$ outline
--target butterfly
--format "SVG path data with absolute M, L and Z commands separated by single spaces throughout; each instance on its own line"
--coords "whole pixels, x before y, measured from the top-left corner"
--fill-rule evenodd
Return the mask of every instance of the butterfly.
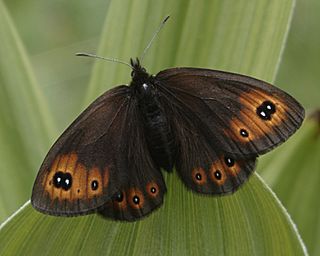
M 301 126 L 304 118 L 304 109 L 296 100 L 285 92 L 266 82 L 239 74 L 200 68 L 170 68 L 153 75 L 148 73 L 137 58 L 129 63 L 132 68 L 130 85 L 119 85 L 101 95 L 71 124 L 50 149 L 41 166 L 34 184 L 31 201 L 34 208 L 43 213 L 60 216 L 74 216 L 92 213 L 98 213 L 104 217 L 125 221 L 136 221 L 149 214 L 162 205 L 166 191 L 166 186 L 161 170 L 171 172 L 174 168 L 188 189 L 201 194 L 214 195 L 226 195 L 235 192 L 253 173 L 258 155 L 264 154 L 285 141 Z

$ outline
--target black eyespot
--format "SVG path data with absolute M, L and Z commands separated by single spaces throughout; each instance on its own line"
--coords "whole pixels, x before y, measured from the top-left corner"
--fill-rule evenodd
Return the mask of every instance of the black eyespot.
M 138 196 L 134 196 L 133 199 L 132 199 L 134 204 L 139 204 L 140 200 Z
M 98 188 L 98 181 L 97 180 L 93 180 L 91 183 L 91 189 L 93 190 L 97 190 Z
M 276 112 L 276 109 L 275 104 L 269 101 L 265 101 L 257 108 L 256 112 L 261 119 L 266 120 L 271 120 L 271 116 Z
M 196 179 L 200 181 L 202 178 L 201 174 L 199 173 L 198 173 L 195 175 Z
M 214 175 L 217 180 L 221 180 L 222 176 L 220 171 L 218 170 L 217 169 L 214 173 Z
M 67 172 L 68 173 L 64 173 L 64 177 L 63 177 L 61 186 L 65 191 L 66 189 L 66 191 L 70 189 L 72 185 L 72 178 L 71 174 Z
M 115 200 L 120 203 L 121 202 L 123 201 L 124 197 L 123 193 L 122 192 L 118 192 L 114 197 Z
M 246 131 L 248 130 L 242 129 L 240 131 L 240 135 L 243 137 L 248 137 L 249 135 L 250 134 Z
M 68 190 L 71 188 L 72 184 L 72 178 L 71 174 L 67 172 L 68 173 L 64 173 L 60 171 L 56 173 L 55 174 L 53 178 L 53 183 L 56 188 L 61 188 L 67 191 Z
M 151 187 L 150 191 L 152 191 L 150 192 L 154 194 L 158 191 L 157 190 L 155 187 Z
M 53 183 L 56 188 L 61 188 L 63 181 L 64 177 L 64 173 L 60 171 L 58 172 L 56 172 L 53 178 Z
M 235 160 L 229 157 L 225 157 L 225 162 L 228 167 L 232 167 L 233 166 L 235 162 L 233 161 Z

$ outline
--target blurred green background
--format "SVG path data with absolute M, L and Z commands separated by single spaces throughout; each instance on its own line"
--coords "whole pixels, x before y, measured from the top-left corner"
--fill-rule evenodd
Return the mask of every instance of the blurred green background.
M 101 32 L 109 2 L 105 0 L 85 1 L 72 0 L 68 1 L 56 0 L 51 1 L 29 0 L 25 1 L 7 0 L 5 2 L 11 14 L 17 29 L 25 45 L 32 62 L 38 80 L 50 102 L 50 109 L 53 113 L 59 131 L 63 130 L 79 112 L 79 102 L 85 93 L 93 62 L 74 57 L 74 52 L 85 51 L 95 52 L 98 46 L 100 33 Z M 320 2 L 315 0 L 297 0 L 292 22 L 280 67 L 277 75 L 275 84 L 279 85 L 294 96 L 309 110 L 320 106 L 319 64 L 320 54 L 320 38 L 319 34 L 320 14 Z M 114 35 L 110 35 L 110 41 L 117 44 L 113 39 Z M 132 53 L 133 57 L 140 53 Z
M 81 51 L 96 52 L 105 20 L 105 16 L 110 2 L 104 0 L 86 1 L 72 0 L 68 1 L 56 0 L 49 1 L 31 0 L 23 1 L 8 0 L 4 1 L 29 56 L 38 82 L 42 89 L 54 121 L 52 127 L 53 138 L 57 137 L 80 112 L 85 107 L 87 88 L 94 62 L 92 60 L 75 57 L 74 53 Z M 320 184 L 320 168 L 319 123 L 313 122 L 305 125 L 305 129 L 297 134 L 295 139 L 281 156 L 281 160 L 277 158 L 277 152 L 283 151 L 282 147 L 261 159 L 259 166 L 259 172 L 275 192 L 288 210 L 297 226 L 311 254 L 320 255 L 320 248 L 317 242 L 320 237 L 320 205 L 317 198 L 318 191 L 313 189 Z M 320 42 L 320 2 L 316 0 L 297 0 L 294 14 L 282 58 L 275 81 L 276 85 L 287 91 L 304 105 L 308 114 L 320 107 Z M 16 197 L 9 212 L 2 213 L 2 217 L 10 215 L 16 209 L 17 201 L 19 205 L 29 199 L 30 195 Z M 29 168 L 34 168 L 34 176 L 42 160 L 40 156 L 46 153 L 47 147 L 42 147 L 38 159 L 34 159 Z M 27 184 L 20 184 L 31 191 L 33 178 L 26 177 Z M 299 167 L 302 172 L 288 176 L 289 168 Z M 120 44 L 115 39 L 115 35 L 110 34 L 110 44 Z M 279 162 L 286 167 L 286 171 L 278 172 Z M 132 52 L 133 58 L 141 52 Z M 119 57 L 110 52 L 109 57 Z M 113 63 L 105 63 L 106 69 Z M 8 193 L 3 188 L 0 193 Z M 154 29 L 148 28 L 149 32 Z M 118 81 L 124 83 L 128 81 Z M 54 142 L 50 141 L 48 145 Z
M 63 130 L 70 121 L 79 111 L 79 101 L 86 92 L 85 88 L 88 84 L 92 63 L 76 57 L 72 54 L 81 50 L 95 52 L 98 46 L 100 33 L 103 25 L 109 1 L 104 0 L 86 1 L 60 1 L 56 0 L 50 1 L 30 0 L 26 1 L 8 0 L 5 3 L 11 14 L 17 29 L 25 45 L 32 62 L 38 80 L 49 100 L 59 130 Z M 296 6 L 283 57 L 275 83 L 288 91 L 295 97 L 308 109 L 320 106 L 319 64 L 320 54 L 319 20 L 320 2 L 315 0 L 298 0 Z M 110 41 L 114 41 L 114 36 L 110 34 Z M 133 56 L 139 53 L 132 53 Z M 59 104 L 56 103 L 59 97 Z
M 104 23 L 109 1 L 102 0 L 88 1 L 79 1 L 75 0 L 67 1 L 58 0 L 50 1 L 30 0 L 26 1 L 12 1 L 10 0 L 5 2 L 30 57 L 38 81 L 49 101 L 50 109 L 53 113 L 57 128 L 60 133 L 80 111 L 79 108 L 83 103 L 85 92 L 89 82 L 90 74 L 93 64 L 93 60 L 85 60 L 74 55 L 76 52 L 83 51 L 96 52 L 98 45 L 102 28 Z M 110 41 L 114 41 L 111 34 Z

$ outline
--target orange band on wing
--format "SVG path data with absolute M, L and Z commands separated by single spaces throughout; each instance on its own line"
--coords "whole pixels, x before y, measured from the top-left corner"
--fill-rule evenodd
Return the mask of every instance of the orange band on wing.
M 73 153 L 62 155 L 58 155 L 54 161 L 48 174 L 44 177 L 42 182 L 44 189 L 49 195 L 52 200 L 58 198 L 59 201 L 67 199 L 69 201 L 80 199 L 90 199 L 96 196 L 99 196 L 103 194 L 103 190 L 107 188 L 109 183 L 109 167 L 104 168 L 103 172 L 97 167 L 93 167 L 89 170 L 82 164 L 78 162 L 78 158 L 76 153 L 72 152 Z M 61 187 L 55 187 L 54 176 L 59 172 L 71 175 L 71 184 L 70 189 L 64 189 Z
M 273 128 L 281 124 L 286 119 L 287 105 L 283 102 L 277 97 L 255 90 L 250 91 L 252 92 L 245 92 L 240 95 L 239 101 L 243 107 L 238 117 L 232 117 L 229 124 L 228 128 L 224 130 L 224 133 L 234 139 L 245 143 L 250 141 L 257 140 L 263 137 L 268 133 L 273 132 Z M 271 115 L 270 120 L 266 119 L 262 119 L 257 113 L 257 109 L 266 101 L 270 101 L 275 107 L 275 112 Z

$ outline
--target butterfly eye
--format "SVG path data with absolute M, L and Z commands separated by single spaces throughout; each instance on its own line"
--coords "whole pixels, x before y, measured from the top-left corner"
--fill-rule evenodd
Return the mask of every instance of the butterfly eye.
M 268 101 L 265 101 L 258 107 L 256 112 L 261 119 L 266 120 L 271 120 L 271 116 L 276 112 L 276 108 L 274 104 L 272 102 Z

